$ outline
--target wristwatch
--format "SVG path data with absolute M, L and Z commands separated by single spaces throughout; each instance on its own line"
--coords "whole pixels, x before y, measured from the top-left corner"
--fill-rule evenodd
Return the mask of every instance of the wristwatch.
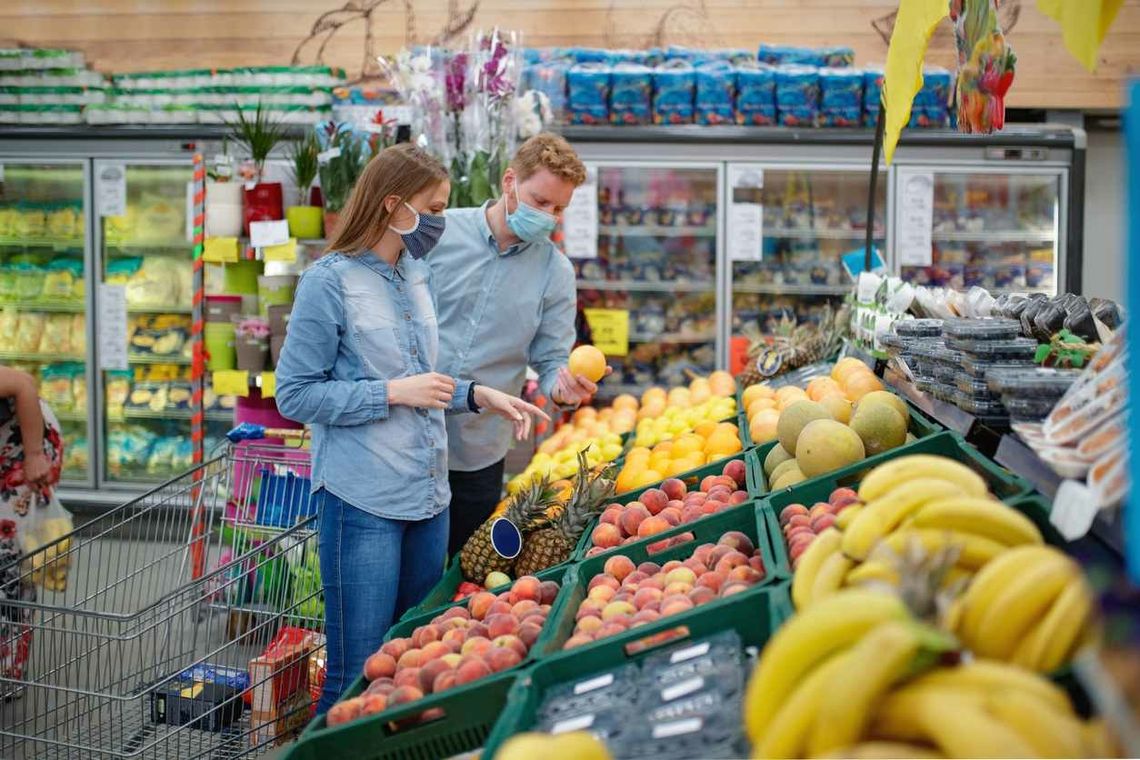
M 467 398 L 467 404 L 470 411 L 477 414 L 481 411 L 475 400 L 475 390 L 478 384 L 476 382 L 472 382 L 469 387 Z

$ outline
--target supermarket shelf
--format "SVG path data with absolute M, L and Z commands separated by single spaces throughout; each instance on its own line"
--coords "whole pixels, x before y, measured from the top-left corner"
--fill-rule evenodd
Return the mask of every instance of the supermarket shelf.
M 190 358 L 179 356 L 170 356 L 166 357 L 147 355 L 129 355 L 128 360 L 130 364 L 145 365 L 188 365 L 192 362 Z
M 86 412 L 65 411 L 52 409 L 56 419 L 61 422 L 79 422 L 86 423 L 88 419 Z
M 144 241 L 140 240 L 127 240 L 119 241 L 104 239 L 104 247 L 113 250 L 147 251 L 175 249 L 182 252 L 188 252 L 193 246 L 192 242 L 184 239 Z
M 85 238 L 22 238 L 0 237 L 0 248 L 16 247 L 21 248 L 48 248 L 80 251 L 84 249 Z
M 68 355 L 53 353 L 48 354 L 33 352 L 18 352 L 2 351 L 0 354 L 0 359 L 22 361 L 52 363 L 61 362 L 86 362 L 86 355 Z
M 85 312 L 85 303 L 81 301 L 67 301 L 61 300 L 57 301 L 45 300 L 22 300 L 20 301 L 11 301 L 0 303 L 0 309 L 14 307 L 20 311 L 37 312 L 80 313 Z
M 128 306 L 128 313 L 131 314 L 188 315 L 193 311 L 191 307 L 150 307 Z
M 988 243 L 1011 242 L 1040 243 L 1052 243 L 1056 237 L 1053 232 L 1028 232 L 1022 231 L 1000 232 L 969 232 L 949 231 L 941 232 L 935 231 L 931 238 L 936 242 L 973 242 Z
M 733 283 L 733 294 L 762 294 L 785 295 L 846 295 L 853 292 L 854 285 L 822 285 L 810 284 L 806 285 L 784 284 L 737 284 Z
M 678 292 L 713 292 L 715 288 L 714 283 L 708 282 L 695 283 L 679 282 L 648 282 L 626 281 L 590 280 L 577 280 L 577 286 L 579 290 L 594 290 L 624 292 L 651 292 L 655 293 Z
M 798 228 L 776 227 L 776 226 L 763 228 L 763 235 L 768 238 L 787 239 L 827 239 L 861 241 L 866 238 L 866 231 L 858 229 Z M 875 240 L 882 242 L 885 240 L 885 232 L 878 232 L 875 236 Z
M 108 415 L 108 420 L 112 422 L 123 422 L 135 420 L 189 420 L 192 416 L 192 410 L 178 409 L 156 411 L 137 409 L 125 409 L 121 415 Z M 210 421 L 218 421 L 233 422 L 233 411 L 221 410 L 205 411 L 205 420 Z
M 716 338 L 715 333 L 631 333 L 628 340 L 632 343 L 658 343 L 681 344 L 702 344 L 715 342 Z
M 996 462 L 1027 481 L 1038 491 L 1050 499 L 1054 498 L 1062 479 L 1049 465 L 1041 460 L 1031 448 L 1027 446 L 1014 434 L 1002 435 L 994 458 Z
M 935 399 L 920 391 L 911 382 L 889 369 L 884 377 L 885 381 L 922 411 L 944 426 L 964 436 L 969 436 L 975 425 L 977 418 L 954 405 Z
M 680 226 L 668 226 L 648 224 L 646 225 L 599 225 L 598 230 L 599 235 L 659 237 L 715 237 L 717 233 L 716 225 L 692 226 L 688 225 Z

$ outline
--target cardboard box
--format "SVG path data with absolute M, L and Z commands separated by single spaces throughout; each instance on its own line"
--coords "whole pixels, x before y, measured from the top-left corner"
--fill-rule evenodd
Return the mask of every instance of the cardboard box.
M 309 716 L 309 707 L 312 701 L 309 676 L 313 653 L 325 643 L 321 634 L 302 628 L 287 627 L 282 629 L 261 655 L 250 661 L 249 668 L 252 696 L 250 741 L 252 746 L 261 746 L 272 740 L 285 741 L 291 736 L 297 724 L 304 725 Z

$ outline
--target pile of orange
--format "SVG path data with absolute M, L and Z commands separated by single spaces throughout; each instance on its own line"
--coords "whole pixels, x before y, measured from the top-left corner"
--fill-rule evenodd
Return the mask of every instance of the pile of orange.
M 622 469 L 617 477 L 617 493 L 624 493 L 649 486 L 658 482 L 737 454 L 743 449 L 738 427 L 730 422 L 708 422 L 699 423 L 693 431 L 659 443 L 652 448 L 634 447 L 627 452 Z
M 701 404 L 713 398 L 733 397 L 736 391 L 736 381 L 730 373 L 723 371 L 715 371 L 707 377 L 698 377 L 692 380 L 688 386 L 678 386 L 667 390 L 661 387 L 651 387 L 642 394 L 639 409 L 634 409 L 637 413 L 637 420 L 659 418 L 669 408 L 687 409 Z M 631 395 L 629 399 L 636 401 Z

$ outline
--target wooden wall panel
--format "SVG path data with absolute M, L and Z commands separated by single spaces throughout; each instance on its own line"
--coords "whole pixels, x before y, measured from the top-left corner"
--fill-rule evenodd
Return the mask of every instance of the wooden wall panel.
M 36 45 L 81 48 L 98 69 L 108 72 L 179 68 L 282 64 L 289 61 L 322 13 L 347 7 L 376 6 L 370 21 L 374 48 L 378 53 L 392 53 L 409 41 L 428 42 L 445 27 L 449 6 L 461 10 L 477 4 L 472 28 L 500 25 L 520 30 L 527 45 L 643 46 L 658 39 L 666 44 L 754 47 L 760 42 L 813 45 L 844 44 L 854 47 L 858 64 L 884 61 L 887 45 L 871 24 L 898 7 L 890 0 L 90 0 L 7 0 L 0 5 L 0 37 Z M 1019 72 L 1008 103 L 1016 107 L 1115 109 L 1121 105 L 1124 79 L 1140 70 L 1140 0 L 1127 0 L 1103 47 L 1098 71 L 1090 76 L 1064 51 L 1056 25 L 1037 11 L 1034 0 L 1004 0 L 1009 5 L 1020 3 L 1019 19 L 1009 36 L 1019 57 Z M 365 25 L 359 18 L 340 27 L 326 49 L 325 62 L 359 73 L 365 61 Z M 950 66 L 953 61 L 953 42 L 947 23 L 936 35 L 928 61 Z M 300 49 L 300 61 L 313 62 L 320 37 Z

